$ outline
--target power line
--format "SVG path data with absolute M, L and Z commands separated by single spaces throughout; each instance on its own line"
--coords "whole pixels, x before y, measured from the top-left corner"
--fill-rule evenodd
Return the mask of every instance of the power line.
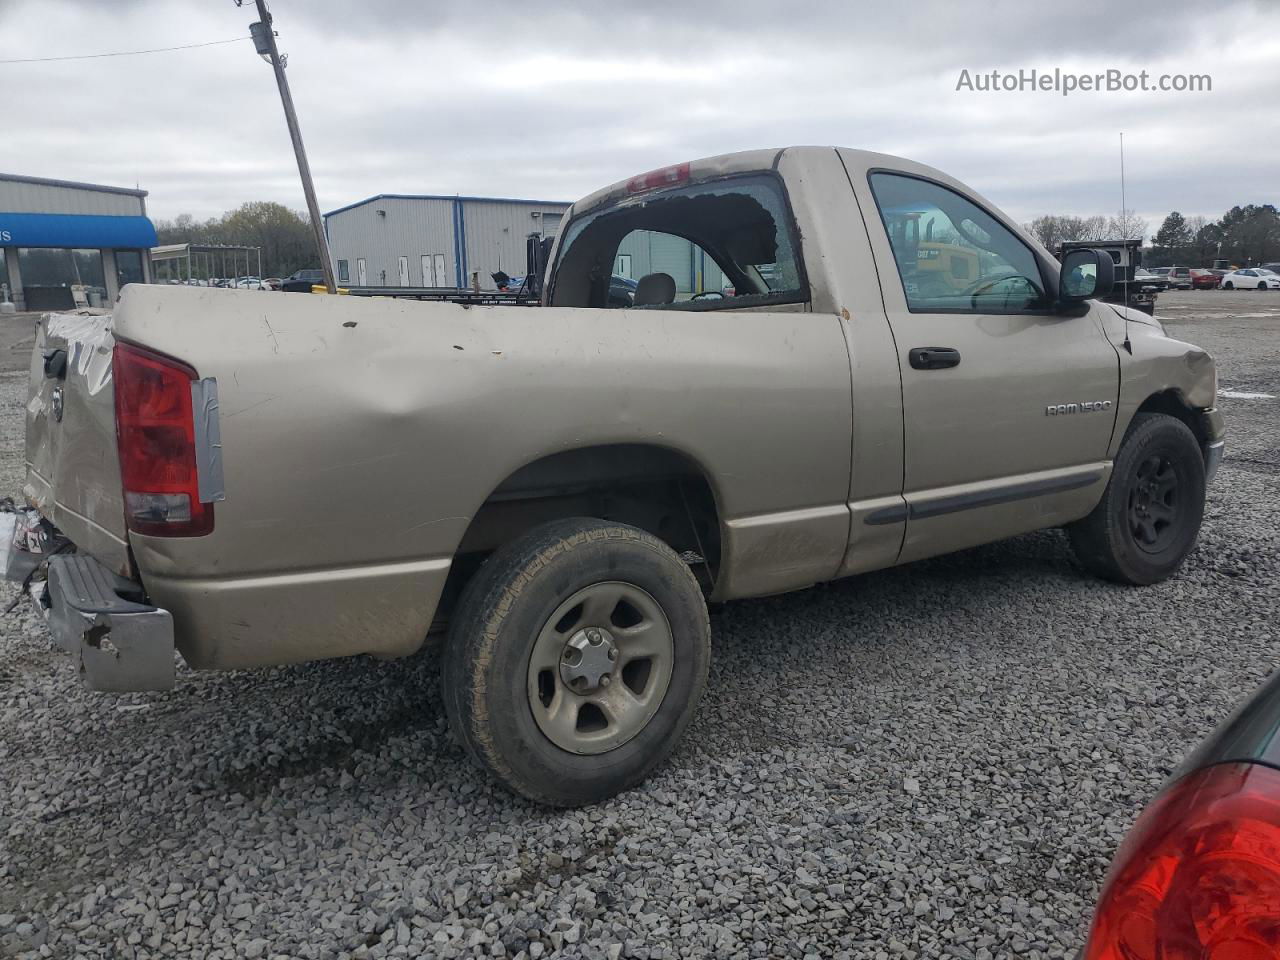
M 250 39 L 250 37 L 238 37 L 230 39 L 162 48 L 80 55 L 22 59 L 0 60 L 0 65 L 30 63 L 36 63 L 79 60 L 138 55 L 191 49 L 216 45 L 232 43 Z

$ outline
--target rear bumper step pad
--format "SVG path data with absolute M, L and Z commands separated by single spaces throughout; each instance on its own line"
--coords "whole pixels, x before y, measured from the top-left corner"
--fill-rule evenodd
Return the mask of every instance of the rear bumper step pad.
M 32 591 L 38 609 L 47 617 L 55 644 L 74 656 L 83 681 L 92 690 L 120 692 L 173 689 L 175 678 L 175 649 L 172 617 L 168 611 L 131 599 L 142 595 L 139 585 L 113 574 L 94 559 L 84 555 L 56 555 L 48 560 L 48 579 L 41 594 L 38 588 Z

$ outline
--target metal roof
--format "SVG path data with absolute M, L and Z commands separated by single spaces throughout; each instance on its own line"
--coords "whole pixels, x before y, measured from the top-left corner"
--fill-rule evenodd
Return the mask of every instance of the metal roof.
M 321 214 L 324 218 L 383 199 L 433 200 L 462 201 L 509 204 L 570 207 L 571 202 L 528 199 L 488 197 L 475 196 L 383 193 L 335 209 Z
M 134 188 L 127 188 L 23 175 L 0 173 L 0 180 L 98 192 L 120 194 L 142 197 L 148 196 L 148 191 Z
M 187 242 L 182 243 L 152 246 L 150 250 L 152 262 L 186 258 L 193 253 L 202 254 L 211 254 L 224 252 L 243 253 L 258 252 L 261 248 L 256 246 L 217 244 L 204 244 Z

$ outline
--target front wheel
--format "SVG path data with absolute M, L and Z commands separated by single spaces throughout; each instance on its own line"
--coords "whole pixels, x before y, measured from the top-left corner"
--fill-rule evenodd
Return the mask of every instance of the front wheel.
M 1088 516 L 1066 527 L 1075 555 L 1088 570 L 1102 577 L 1127 584 L 1146 585 L 1164 580 L 1180 567 L 1196 543 L 1203 515 L 1205 492 L 1204 462 L 1196 437 L 1184 423 L 1166 414 L 1137 414 L 1124 438 L 1102 500 Z
M 693 717 L 706 680 L 710 656 L 710 631 L 706 605 L 696 578 L 669 546 L 636 527 L 590 519 L 570 519 L 543 524 L 492 554 L 465 589 L 454 614 L 443 662 L 443 693 L 450 724 L 473 757 L 506 787 L 535 801 L 560 807 L 601 801 L 640 782 L 671 752 Z

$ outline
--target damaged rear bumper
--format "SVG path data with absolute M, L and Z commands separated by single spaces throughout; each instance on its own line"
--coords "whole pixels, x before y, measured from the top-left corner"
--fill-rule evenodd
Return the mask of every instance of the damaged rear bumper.
M 122 692 L 172 689 L 175 679 L 175 647 L 173 621 L 169 612 L 146 603 L 141 585 L 116 575 L 90 556 L 70 553 L 40 554 L 28 552 L 15 542 L 10 545 L 5 572 L 10 579 L 22 581 L 35 606 L 49 625 L 54 644 L 73 656 L 79 673 L 88 688 L 99 691 Z M 48 579 L 35 579 L 43 561 Z
M 83 680 L 91 690 L 119 692 L 173 689 L 175 678 L 175 650 L 173 622 L 170 612 L 128 597 L 142 595 L 140 586 L 113 574 L 91 557 L 80 555 L 61 555 L 50 558 L 43 599 L 32 597 L 46 614 L 54 642 L 74 657 Z

